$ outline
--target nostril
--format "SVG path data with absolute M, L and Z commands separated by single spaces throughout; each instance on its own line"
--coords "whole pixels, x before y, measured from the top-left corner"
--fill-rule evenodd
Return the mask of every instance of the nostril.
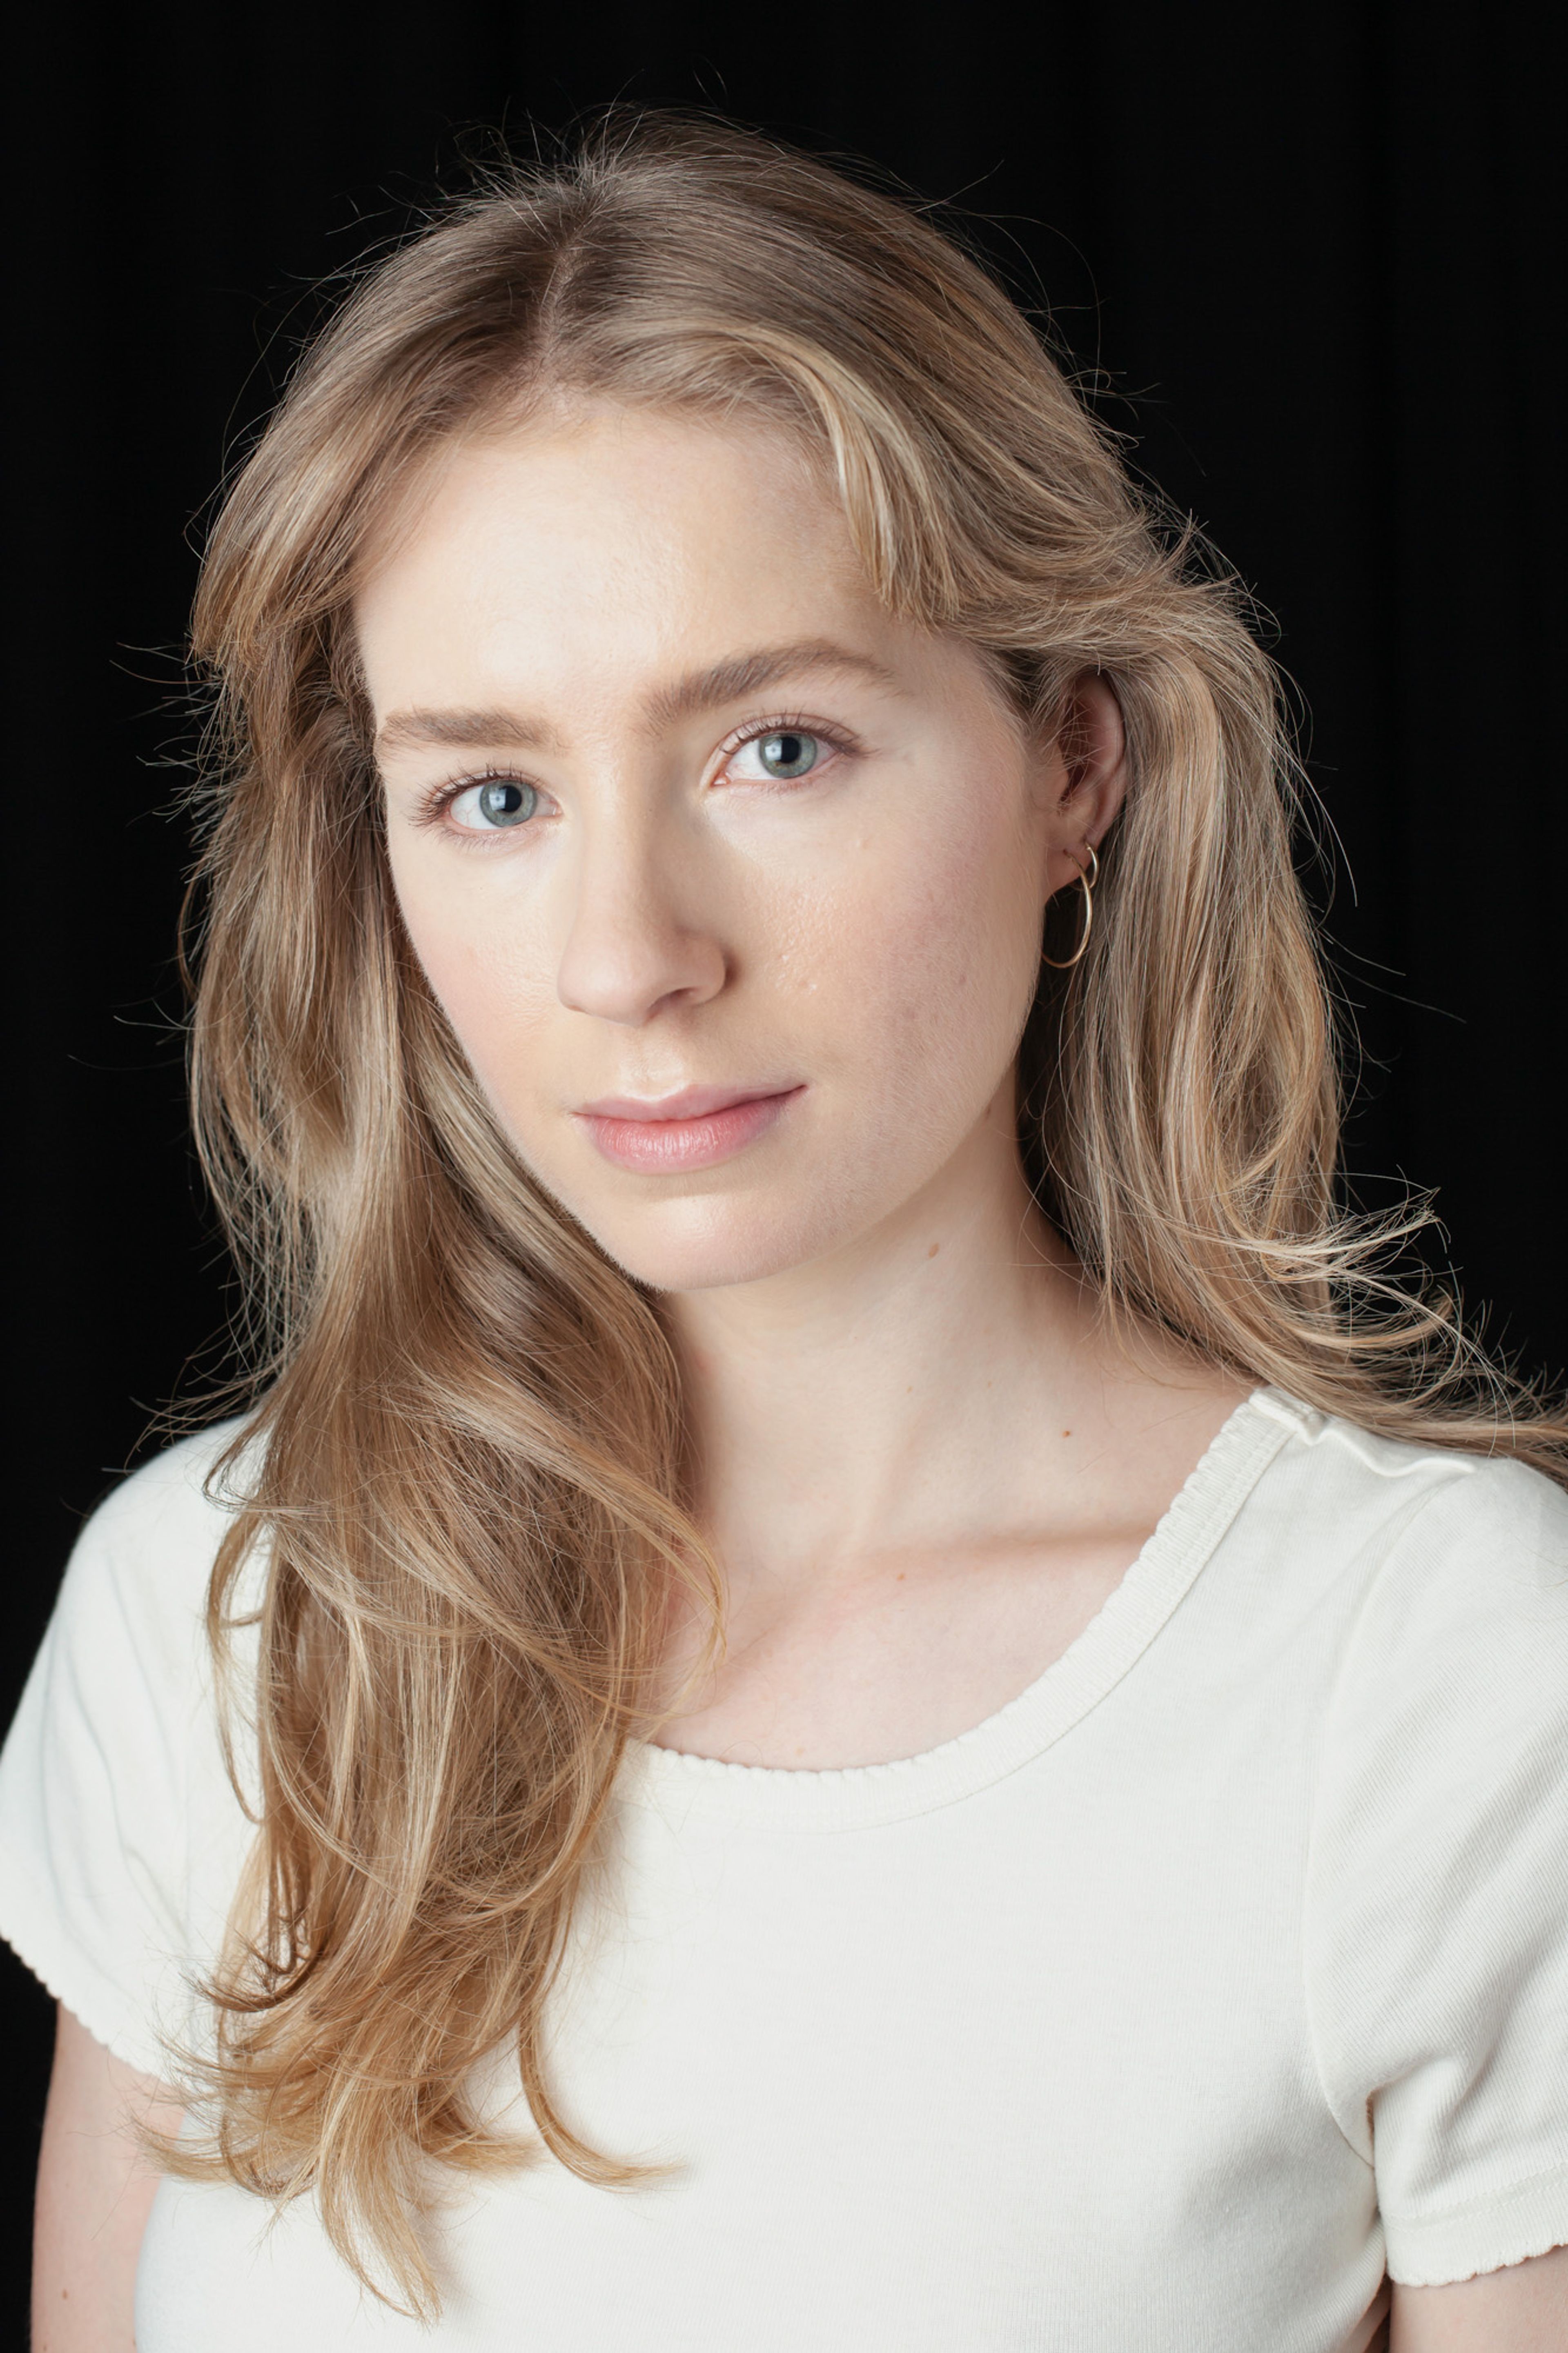
M 591 929 L 580 923 L 568 943 L 558 972 L 558 996 L 566 1008 L 608 1020 L 638 1025 L 677 1004 L 706 1001 L 724 987 L 729 962 L 719 941 L 708 934 L 668 923 L 654 929 L 645 921 L 635 923 L 603 923 Z

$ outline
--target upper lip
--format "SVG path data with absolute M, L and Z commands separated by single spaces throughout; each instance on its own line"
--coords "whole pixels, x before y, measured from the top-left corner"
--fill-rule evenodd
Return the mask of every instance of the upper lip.
M 617 1096 L 602 1098 L 580 1106 L 577 1115 L 647 1123 L 659 1123 L 697 1119 L 713 1115 L 737 1104 L 795 1092 L 795 1082 L 779 1084 L 766 1083 L 727 1087 L 690 1086 L 657 1097 Z

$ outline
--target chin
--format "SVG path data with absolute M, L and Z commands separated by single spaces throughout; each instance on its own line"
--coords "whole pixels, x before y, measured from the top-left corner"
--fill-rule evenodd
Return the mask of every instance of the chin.
M 589 1215 L 574 1204 L 573 1213 L 609 1258 L 641 1285 L 662 1293 L 691 1293 L 767 1281 L 822 1257 L 847 1238 L 819 1200 L 808 1204 L 699 1196 L 648 1208 L 635 1215 Z

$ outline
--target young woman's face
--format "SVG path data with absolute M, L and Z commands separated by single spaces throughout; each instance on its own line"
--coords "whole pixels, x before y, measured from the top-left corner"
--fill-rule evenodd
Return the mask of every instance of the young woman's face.
M 651 1286 L 677 1292 L 765 1278 L 842 1250 L 913 1216 L 959 1163 L 1012 1152 L 1011 1066 L 1037 981 L 1043 901 L 1069 876 L 1084 822 L 1063 810 L 1060 759 L 1030 744 L 976 653 L 889 616 L 866 587 L 839 510 L 783 437 L 661 416 L 602 409 L 451 452 L 416 518 L 366 570 L 356 617 L 385 785 L 392 874 L 414 948 L 477 1076 L 526 1164 L 615 1260 Z

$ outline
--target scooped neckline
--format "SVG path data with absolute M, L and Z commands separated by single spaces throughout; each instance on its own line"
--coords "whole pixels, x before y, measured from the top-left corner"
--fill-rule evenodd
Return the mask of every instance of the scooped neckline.
M 804 1769 L 741 1764 L 641 1742 L 630 1743 L 618 1788 L 622 1799 L 680 1818 L 764 1823 L 804 1831 L 863 1828 L 906 1819 L 962 1800 L 1014 1772 L 1063 1737 L 1136 1665 L 1193 1585 L 1275 1457 L 1292 1435 L 1303 1434 L 1308 1410 L 1277 1389 L 1259 1387 L 1233 1409 L 1173 1500 L 1132 1564 L 1082 1632 L 1025 1691 L 972 1727 L 923 1752 L 891 1762 Z

